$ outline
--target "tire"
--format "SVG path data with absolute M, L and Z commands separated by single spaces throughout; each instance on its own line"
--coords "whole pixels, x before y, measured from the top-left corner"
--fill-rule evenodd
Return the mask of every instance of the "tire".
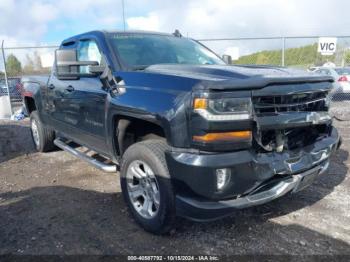
M 174 224 L 176 215 L 175 206 L 175 196 L 166 162 L 164 153 L 168 147 L 165 141 L 159 140 L 146 140 L 148 141 L 139 142 L 132 145 L 127 149 L 123 156 L 121 167 L 120 179 L 123 196 L 125 201 L 137 223 L 143 227 L 147 231 L 157 234 L 164 234 L 170 231 Z M 144 174 L 149 173 L 154 174 L 155 182 L 151 175 L 150 183 L 151 193 L 149 194 L 145 191 L 144 195 L 140 195 L 137 199 L 131 197 L 130 188 L 140 188 L 142 185 L 142 179 L 148 178 L 135 179 L 132 171 L 135 167 L 145 171 Z M 139 207 L 143 201 L 143 206 L 147 206 L 146 198 L 151 199 L 152 193 L 154 198 L 148 201 L 153 201 L 151 205 L 151 212 L 141 212 L 145 209 Z M 155 189 L 158 188 L 158 193 L 154 193 Z M 129 178 L 133 175 L 133 179 Z M 147 185 L 142 188 L 147 188 Z
M 55 131 L 47 127 L 41 122 L 37 111 L 33 111 L 30 115 L 30 119 L 31 131 L 32 138 L 37 151 L 42 152 L 47 152 L 52 150 L 56 147 L 55 146 L 53 142 L 55 138 Z

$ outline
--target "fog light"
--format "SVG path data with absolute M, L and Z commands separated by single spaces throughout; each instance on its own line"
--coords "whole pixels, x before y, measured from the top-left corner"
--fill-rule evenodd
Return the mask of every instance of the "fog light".
M 229 182 L 230 178 L 230 170 L 225 168 L 226 169 L 217 169 L 216 171 L 217 185 L 217 189 L 220 190 L 225 187 L 228 182 Z

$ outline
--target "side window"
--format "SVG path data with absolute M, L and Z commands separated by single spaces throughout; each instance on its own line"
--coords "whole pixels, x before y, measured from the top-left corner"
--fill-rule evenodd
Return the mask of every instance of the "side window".
M 84 40 L 79 42 L 77 51 L 78 61 L 96 61 L 101 64 L 101 54 L 95 41 L 91 40 Z M 88 73 L 88 66 L 80 66 L 80 73 Z

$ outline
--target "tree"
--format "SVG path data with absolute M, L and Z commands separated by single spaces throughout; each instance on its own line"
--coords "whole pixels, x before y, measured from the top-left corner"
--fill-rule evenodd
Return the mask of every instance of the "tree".
M 313 44 L 298 47 L 285 49 L 285 66 L 292 66 L 302 68 L 307 68 L 310 66 L 319 66 L 323 65 L 327 61 L 335 62 L 336 58 L 335 54 L 328 56 L 324 56 L 317 52 L 317 43 Z M 261 51 L 248 55 L 242 56 L 233 63 L 237 64 L 265 64 L 280 65 L 282 58 L 281 54 L 281 50 L 264 50 L 266 51 Z M 344 58 L 346 64 L 350 64 L 350 50 L 349 52 L 348 59 Z
M 15 55 L 11 54 L 7 57 L 6 65 L 6 69 L 9 76 L 16 76 L 18 75 L 22 72 L 22 68 L 21 63 L 17 58 Z
M 350 65 L 350 51 L 348 51 L 344 54 L 346 55 L 344 57 L 345 65 Z
M 34 53 L 26 55 L 25 64 L 23 71 L 24 74 L 43 74 L 43 73 L 47 74 L 50 72 L 50 68 L 44 68 L 42 65 L 40 55 L 37 51 L 34 51 Z
M 39 54 L 36 50 L 35 52 L 34 50 L 33 59 L 35 70 L 40 71 L 43 69 L 42 66 L 41 59 Z
M 27 61 L 23 68 L 23 73 L 26 74 L 32 74 L 34 71 L 34 63 L 32 59 L 29 54 L 26 54 L 26 61 Z
M 269 64 L 269 57 L 263 53 L 259 53 L 256 60 L 256 64 Z

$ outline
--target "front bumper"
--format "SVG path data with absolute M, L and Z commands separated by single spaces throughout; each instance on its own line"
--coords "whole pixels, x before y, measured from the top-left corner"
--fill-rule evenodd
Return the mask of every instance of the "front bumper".
M 273 186 L 269 185 L 269 189 L 264 190 L 264 186 L 259 190 L 254 190 L 254 192 L 243 197 L 231 200 L 219 201 L 214 202 L 212 201 L 202 201 L 194 198 L 190 198 L 181 196 L 177 196 L 177 212 L 179 216 L 190 218 L 191 220 L 204 221 L 213 220 L 227 215 L 236 210 L 263 204 L 278 198 L 290 192 L 294 193 L 299 191 L 310 185 L 315 178 L 323 173 L 327 170 L 330 161 L 327 161 L 322 163 L 322 164 L 302 173 L 288 177 L 284 180 L 275 183 Z
M 311 181 L 327 169 L 330 155 L 339 147 L 340 139 L 337 131 L 334 127 L 330 136 L 318 141 L 313 144 L 296 151 L 261 153 L 257 153 L 248 150 L 236 152 L 216 154 L 200 154 L 171 151 L 166 154 L 169 171 L 172 177 L 177 192 L 177 215 L 199 220 L 209 220 L 225 216 L 234 210 L 257 205 L 265 203 L 282 196 L 291 191 L 296 192 L 309 184 L 304 181 Z M 217 168 L 229 168 L 231 172 L 231 179 L 224 190 L 218 191 L 216 187 L 216 177 L 215 173 Z

